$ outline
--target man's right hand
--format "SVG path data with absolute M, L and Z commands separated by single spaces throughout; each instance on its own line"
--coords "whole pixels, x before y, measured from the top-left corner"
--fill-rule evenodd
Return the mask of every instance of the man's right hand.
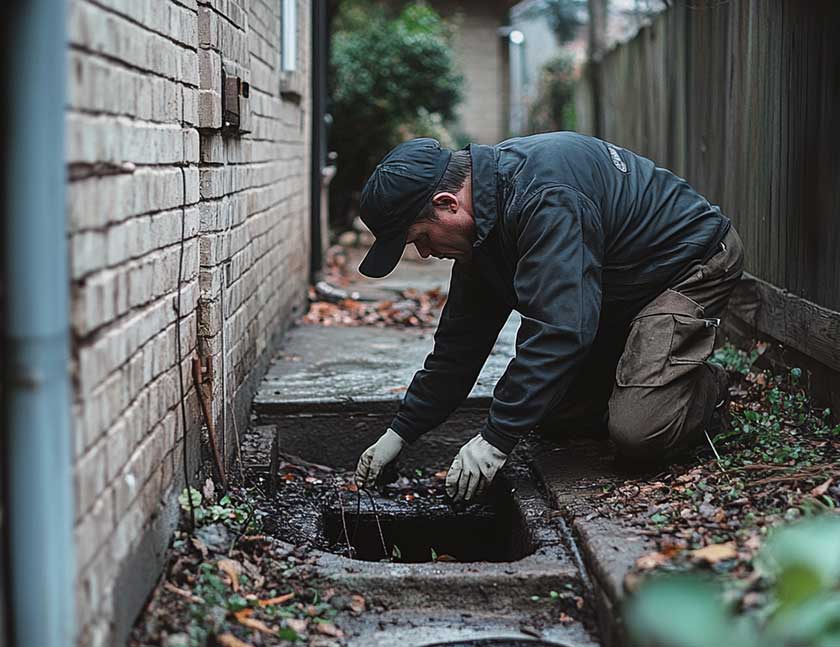
M 355 474 L 355 484 L 360 487 L 372 487 L 386 465 L 390 463 L 398 456 L 405 443 L 402 437 L 390 428 L 376 442 L 364 451 L 359 460 Z

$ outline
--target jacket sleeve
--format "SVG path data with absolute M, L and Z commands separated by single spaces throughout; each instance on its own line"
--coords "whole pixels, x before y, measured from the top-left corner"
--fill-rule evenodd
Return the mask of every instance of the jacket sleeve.
M 453 267 L 448 295 L 434 339 L 434 349 L 425 360 L 424 367 L 415 374 L 391 426 L 401 437 L 410 442 L 442 423 L 468 396 L 512 308 L 502 304 L 489 289 L 478 273 L 470 266 L 457 263 Z
M 496 387 L 487 422 L 481 433 L 486 440 L 505 453 L 509 453 L 520 438 L 537 424 L 546 412 L 563 397 L 589 349 L 597 331 L 601 301 L 601 274 L 603 251 L 603 237 L 596 207 L 588 198 L 570 187 L 556 186 L 543 189 L 525 203 L 516 220 L 514 230 L 518 255 L 514 279 L 518 310 L 523 318 L 517 335 L 516 354 Z

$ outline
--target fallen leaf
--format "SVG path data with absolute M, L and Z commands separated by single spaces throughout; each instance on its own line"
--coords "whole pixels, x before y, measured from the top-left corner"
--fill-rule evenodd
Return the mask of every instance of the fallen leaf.
M 247 608 L 234 613 L 234 615 L 237 621 L 244 626 L 271 635 L 275 635 L 277 632 L 261 621 L 250 617 L 253 613 L 253 609 Z
M 208 549 L 205 543 L 200 539 L 196 537 L 191 537 L 191 542 L 194 547 L 198 550 L 202 557 L 202 559 L 206 560 L 208 556 Z
M 190 601 L 195 603 L 204 604 L 204 599 L 198 596 L 194 595 L 188 591 L 177 587 L 169 582 L 165 582 L 164 587 L 165 589 Z
M 247 643 L 239 639 L 231 633 L 226 633 L 216 637 L 216 642 L 222 647 L 254 647 L 249 643 Z
M 320 623 L 316 623 L 315 626 L 316 630 L 320 633 L 327 636 L 338 638 L 344 637 L 344 633 L 337 627 L 333 623 L 329 622 L 324 622 Z
M 366 601 L 364 597 L 357 594 L 351 596 L 350 608 L 353 613 L 360 614 L 365 611 L 366 607 Z
M 357 492 L 359 488 L 358 487 L 355 483 L 351 482 L 344 486 L 344 489 L 348 491 L 353 493 Z
M 824 495 L 827 491 L 833 481 L 833 477 L 829 477 L 826 481 L 810 490 L 810 495 L 817 497 Z
M 724 560 L 733 559 L 737 556 L 737 550 L 734 542 L 727 542 L 718 544 L 711 544 L 699 549 L 693 550 L 691 554 L 693 558 L 713 564 Z
M 668 556 L 660 552 L 656 551 L 642 556 L 637 559 L 635 563 L 637 568 L 641 570 L 650 570 L 668 561 Z
M 268 599 L 260 600 L 258 603 L 260 607 L 264 607 L 268 606 L 279 605 L 284 603 L 294 598 L 295 594 L 293 591 L 289 593 Z
M 242 571 L 242 566 L 238 561 L 230 559 L 222 559 L 217 562 L 217 567 L 229 577 L 231 581 L 231 586 L 234 592 L 238 592 L 240 587 L 239 578 Z
M 666 559 L 670 559 L 682 551 L 683 547 L 677 543 L 663 543 L 661 549 L 661 553 Z
M 288 618 L 285 621 L 286 626 L 290 628 L 294 631 L 299 635 L 305 635 L 307 631 L 309 620 L 306 619 Z

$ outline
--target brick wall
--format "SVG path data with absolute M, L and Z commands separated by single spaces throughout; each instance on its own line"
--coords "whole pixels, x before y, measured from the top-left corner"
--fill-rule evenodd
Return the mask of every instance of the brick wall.
M 177 518 L 177 494 L 183 486 L 181 412 L 176 340 L 179 322 L 191 467 L 198 465 L 201 423 L 189 359 L 199 353 L 213 366 L 213 410 L 228 456 L 233 452 L 233 412 L 245 410 L 226 403 L 250 401 L 249 385 L 265 363 L 273 341 L 304 300 L 309 242 L 309 98 L 308 93 L 309 3 L 297 0 L 297 71 L 280 71 L 281 0 L 70 0 L 67 124 L 69 244 L 72 276 L 72 306 L 79 645 L 119 645 L 157 576 L 159 563 Z M 247 109 L 242 121 L 247 133 L 222 133 L 221 71 L 251 83 Z M 179 264 L 181 309 L 177 310 Z

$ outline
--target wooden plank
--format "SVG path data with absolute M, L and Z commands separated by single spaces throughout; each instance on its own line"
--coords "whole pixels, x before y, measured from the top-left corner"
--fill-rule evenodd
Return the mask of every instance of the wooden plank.
M 744 278 L 734 291 L 729 306 L 730 312 L 754 328 L 756 332 L 772 337 L 814 359 L 834 371 L 840 371 L 840 312 L 825 308 L 746 273 Z

